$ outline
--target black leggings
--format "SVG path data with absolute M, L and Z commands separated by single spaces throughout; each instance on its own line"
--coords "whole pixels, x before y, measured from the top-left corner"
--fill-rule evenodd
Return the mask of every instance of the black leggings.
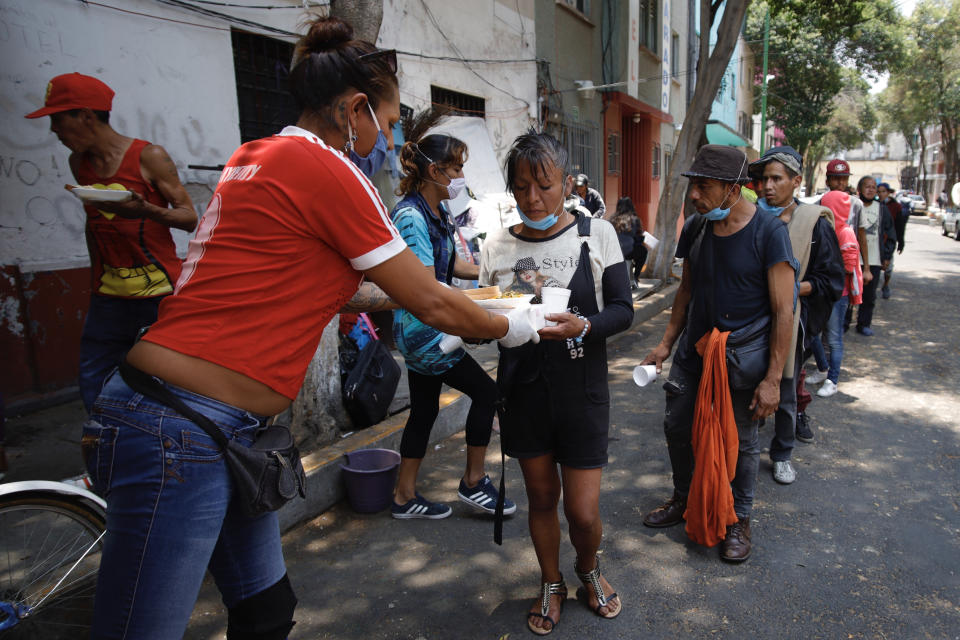
M 425 375 L 407 369 L 410 395 L 410 414 L 402 435 L 400 450 L 402 457 L 419 459 L 425 456 L 430 433 L 439 412 L 439 396 L 444 383 L 468 395 L 471 399 L 471 405 L 466 421 L 466 441 L 468 446 L 487 446 L 490 439 L 498 391 L 496 383 L 470 355 L 465 355 L 455 366 L 440 375 Z

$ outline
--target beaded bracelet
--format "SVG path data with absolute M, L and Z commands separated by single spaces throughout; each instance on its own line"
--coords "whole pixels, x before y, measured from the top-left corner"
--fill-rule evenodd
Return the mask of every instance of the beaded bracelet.
M 574 339 L 577 344 L 581 344 L 584 338 L 590 330 L 591 325 L 588 319 L 582 315 L 579 314 L 576 316 L 584 322 L 584 326 L 580 334 Z

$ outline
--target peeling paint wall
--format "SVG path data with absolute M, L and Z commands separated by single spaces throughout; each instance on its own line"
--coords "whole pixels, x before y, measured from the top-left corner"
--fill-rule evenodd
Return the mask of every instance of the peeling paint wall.
M 519 0 L 507 3 L 494 0 L 450 2 L 446 0 L 428 0 L 424 3 L 395 0 L 385 0 L 383 21 L 377 45 L 381 47 L 431 56 L 453 58 L 443 60 L 399 54 L 399 73 L 401 101 L 419 111 L 430 107 L 431 85 L 485 98 L 486 123 L 494 149 L 501 164 L 512 141 L 536 122 L 536 63 L 532 61 L 496 63 L 472 62 L 465 64 L 457 59 L 461 56 L 473 60 L 533 60 L 536 56 L 533 0 Z
M 0 121 L 0 311 L 0 349 L 5 361 L 0 386 L 8 401 L 17 394 L 49 391 L 75 384 L 81 331 L 89 296 L 89 262 L 84 236 L 85 215 L 78 200 L 62 189 L 64 184 L 74 182 L 68 163 L 69 152 L 49 130 L 50 118 L 27 120 L 23 116 L 43 105 L 48 80 L 56 75 L 76 71 L 101 78 L 116 92 L 110 124 L 119 132 L 160 144 L 168 151 L 200 214 L 204 209 L 218 177 L 216 172 L 187 169 L 189 164 L 215 165 L 224 163 L 240 143 L 237 103 L 230 24 L 148 0 L 129 0 L 112 4 L 125 12 L 91 4 L 62 0 L 1 0 L 0 13 Z M 301 1 L 273 0 L 295 8 L 275 11 L 230 10 L 234 15 L 293 32 L 303 15 Z M 191 235 L 173 230 L 181 256 Z

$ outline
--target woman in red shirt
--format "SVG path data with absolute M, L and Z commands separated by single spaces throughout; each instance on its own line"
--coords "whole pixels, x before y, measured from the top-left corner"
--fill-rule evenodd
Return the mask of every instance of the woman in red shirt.
M 174 293 L 161 304 L 158 320 L 128 354 L 126 363 L 156 378 L 183 402 L 215 423 L 227 438 L 248 446 L 268 417 L 285 409 L 295 397 L 325 325 L 355 295 L 365 277 L 422 320 L 450 334 L 499 339 L 508 346 L 539 338 L 529 316 L 520 313 L 505 319 L 488 314 L 457 291 L 444 288 L 422 266 L 394 228 L 375 188 L 357 167 L 374 165 L 390 142 L 390 129 L 400 116 L 395 52 L 377 50 L 372 44 L 354 39 L 351 27 L 336 18 L 315 20 L 297 45 L 290 75 L 291 91 L 302 112 L 298 122 L 274 136 L 244 144 L 229 160 L 190 248 Z M 221 450 L 202 429 L 167 406 L 133 391 L 116 373 L 106 381 L 83 435 L 84 455 L 95 486 L 108 499 L 107 530 L 96 595 L 93 638 L 182 638 L 206 568 L 213 574 L 229 612 L 228 633 L 250 638 L 283 638 L 290 631 L 296 601 L 285 572 L 276 513 L 251 518 L 242 514 Z M 362 297 L 387 299 L 374 285 L 366 284 Z

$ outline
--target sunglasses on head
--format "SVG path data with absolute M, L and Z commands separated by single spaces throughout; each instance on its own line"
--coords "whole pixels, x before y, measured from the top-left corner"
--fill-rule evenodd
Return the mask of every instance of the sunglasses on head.
M 397 74 L 397 53 L 395 49 L 390 49 L 388 50 L 377 50 L 369 53 L 363 54 L 358 57 L 358 60 L 365 63 L 371 63 L 381 59 L 385 62 L 390 70 L 393 74 Z

